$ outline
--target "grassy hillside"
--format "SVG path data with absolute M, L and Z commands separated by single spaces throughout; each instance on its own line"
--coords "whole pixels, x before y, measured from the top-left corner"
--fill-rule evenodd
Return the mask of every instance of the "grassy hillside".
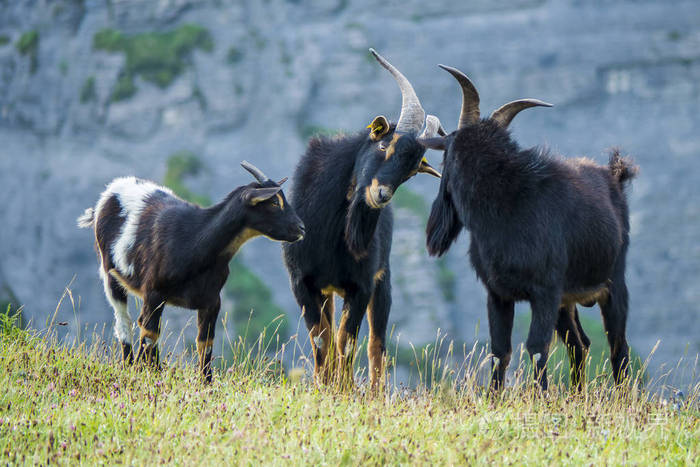
M 190 464 L 235 463 L 356 465 L 360 463 L 477 464 L 542 464 L 559 463 L 576 464 L 654 464 L 662 461 L 676 466 L 698 461 L 700 432 L 697 390 L 681 404 L 667 403 L 642 391 L 621 391 L 591 384 L 581 397 L 556 388 L 545 398 L 523 387 L 512 388 L 495 398 L 487 396 L 470 378 L 411 390 L 394 390 L 382 397 L 365 396 L 361 388 L 349 394 L 315 387 L 294 369 L 289 376 L 272 360 L 243 354 L 228 369 L 216 373 L 213 385 L 205 386 L 198 380 L 188 355 L 166 363 L 160 372 L 121 367 L 115 360 L 116 352 L 102 344 L 93 345 L 58 343 L 52 333 L 18 329 L 7 317 L 0 317 L 0 464 L 96 463 L 137 465 L 161 463 Z

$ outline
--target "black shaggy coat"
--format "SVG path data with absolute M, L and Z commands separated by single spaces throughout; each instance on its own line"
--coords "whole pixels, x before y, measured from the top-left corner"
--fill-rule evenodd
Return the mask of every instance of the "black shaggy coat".
M 391 194 L 398 186 L 421 170 L 425 148 L 418 143 L 414 134 L 394 134 L 394 125 L 377 138 L 366 132 L 344 137 L 312 139 L 293 176 L 293 190 L 289 200 L 306 226 L 306 235 L 303 241 L 283 246 L 285 263 L 289 271 L 292 290 L 304 314 L 313 348 L 317 376 L 328 382 L 333 366 L 337 365 L 341 383 L 348 377 L 355 347 L 355 342 L 364 314 L 368 312 L 370 377 L 373 388 L 381 380 L 387 322 L 391 304 L 391 292 L 389 259 L 392 239 L 393 221 L 389 195 L 380 207 L 372 198 L 372 188 L 383 187 Z M 333 294 L 339 294 L 344 300 L 343 312 L 335 340 L 333 334 Z
M 365 202 L 363 190 L 358 190 L 356 164 L 358 154 L 365 152 L 371 143 L 366 133 L 340 139 L 320 138 L 312 139 L 293 176 L 293 189 L 290 200 L 300 218 L 305 222 L 307 233 L 303 241 L 284 246 L 284 259 L 289 271 L 292 289 L 303 312 L 311 336 L 317 372 L 325 371 L 324 379 L 328 381 L 332 373 L 334 345 L 340 357 L 351 361 L 357 335 L 366 309 L 370 306 L 369 324 L 372 336 L 369 352 L 379 359 L 384 351 L 384 340 L 391 301 L 389 260 L 393 226 L 393 216 L 390 205 L 380 209 L 373 209 Z M 333 337 L 333 293 L 341 295 L 345 301 L 336 341 Z
M 634 176 L 636 168 L 614 151 L 607 166 L 600 166 L 587 159 L 562 159 L 537 148 L 521 150 L 503 127 L 490 120 L 483 120 L 447 136 L 440 144 L 445 148 L 444 171 L 438 196 L 434 202 L 427 227 L 427 247 L 431 255 L 442 255 L 465 227 L 470 233 L 469 257 L 477 275 L 488 291 L 488 313 L 494 359 L 494 385 L 501 386 L 510 359 L 514 301 L 528 300 L 532 308 L 532 321 L 526 345 L 535 362 L 541 386 L 547 388 L 545 363 L 554 328 L 570 348 L 574 381 L 581 381 L 585 354 L 590 343 L 579 322 L 576 302 L 590 306 L 600 303 L 611 350 L 613 372 L 617 382 L 621 380 L 628 357 L 628 348 L 625 336 L 628 296 L 624 275 L 629 236 L 628 207 L 623 189 L 626 181 Z

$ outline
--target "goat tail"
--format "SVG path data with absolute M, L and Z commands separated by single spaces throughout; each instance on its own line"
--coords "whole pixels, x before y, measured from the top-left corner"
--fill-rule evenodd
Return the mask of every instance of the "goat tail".
M 88 228 L 92 226 L 94 222 L 95 218 L 95 209 L 91 207 L 86 209 L 82 215 L 77 219 L 77 224 L 79 228 Z
M 638 173 L 639 168 L 629 156 L 621 156 L 619 148 L 612 148 L 609 160 L 609 166 L 611 173 L 616 180 L 622 185 L 634 178 Z

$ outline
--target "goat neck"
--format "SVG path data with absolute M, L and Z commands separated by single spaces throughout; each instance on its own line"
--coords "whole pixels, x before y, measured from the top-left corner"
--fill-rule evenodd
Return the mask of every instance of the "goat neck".
M 197 244 L 202 251 L 202 257 L 209 257 L 223 255 L 231 257 L 236 253 L 231 247 L 236 244 L 236 249 L 246 241 L 239 237 L 247 236 L 245 217 L 245 204 L 241 195 L 241 188 L 235 189 L 224 200 L 205 210 L 205 220 L 198 237 Z

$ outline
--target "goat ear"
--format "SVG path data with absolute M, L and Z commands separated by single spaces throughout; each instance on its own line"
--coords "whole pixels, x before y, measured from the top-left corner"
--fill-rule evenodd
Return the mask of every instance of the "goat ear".
M 389 132 L 390 126 L 388 120 L 383 116 L 378 116 L 366 127 L 370 129 L 370 139 L 373 141 L 378 141 L 385 135 Z
M 445 137 L 439 136 L 440 137 L 424 138 L 417 138 L 416 141 L 423 146 L 429 149 L 440 150 L 445 150 L 446 146 L 446 142 Z
M 257 188 L 251 188 L 245 193 L 244 198 L 247 204 L 254 206 L 259 203 L 267 200 L 276 195 L 281 189 L 281 187 L 277 187 Z

